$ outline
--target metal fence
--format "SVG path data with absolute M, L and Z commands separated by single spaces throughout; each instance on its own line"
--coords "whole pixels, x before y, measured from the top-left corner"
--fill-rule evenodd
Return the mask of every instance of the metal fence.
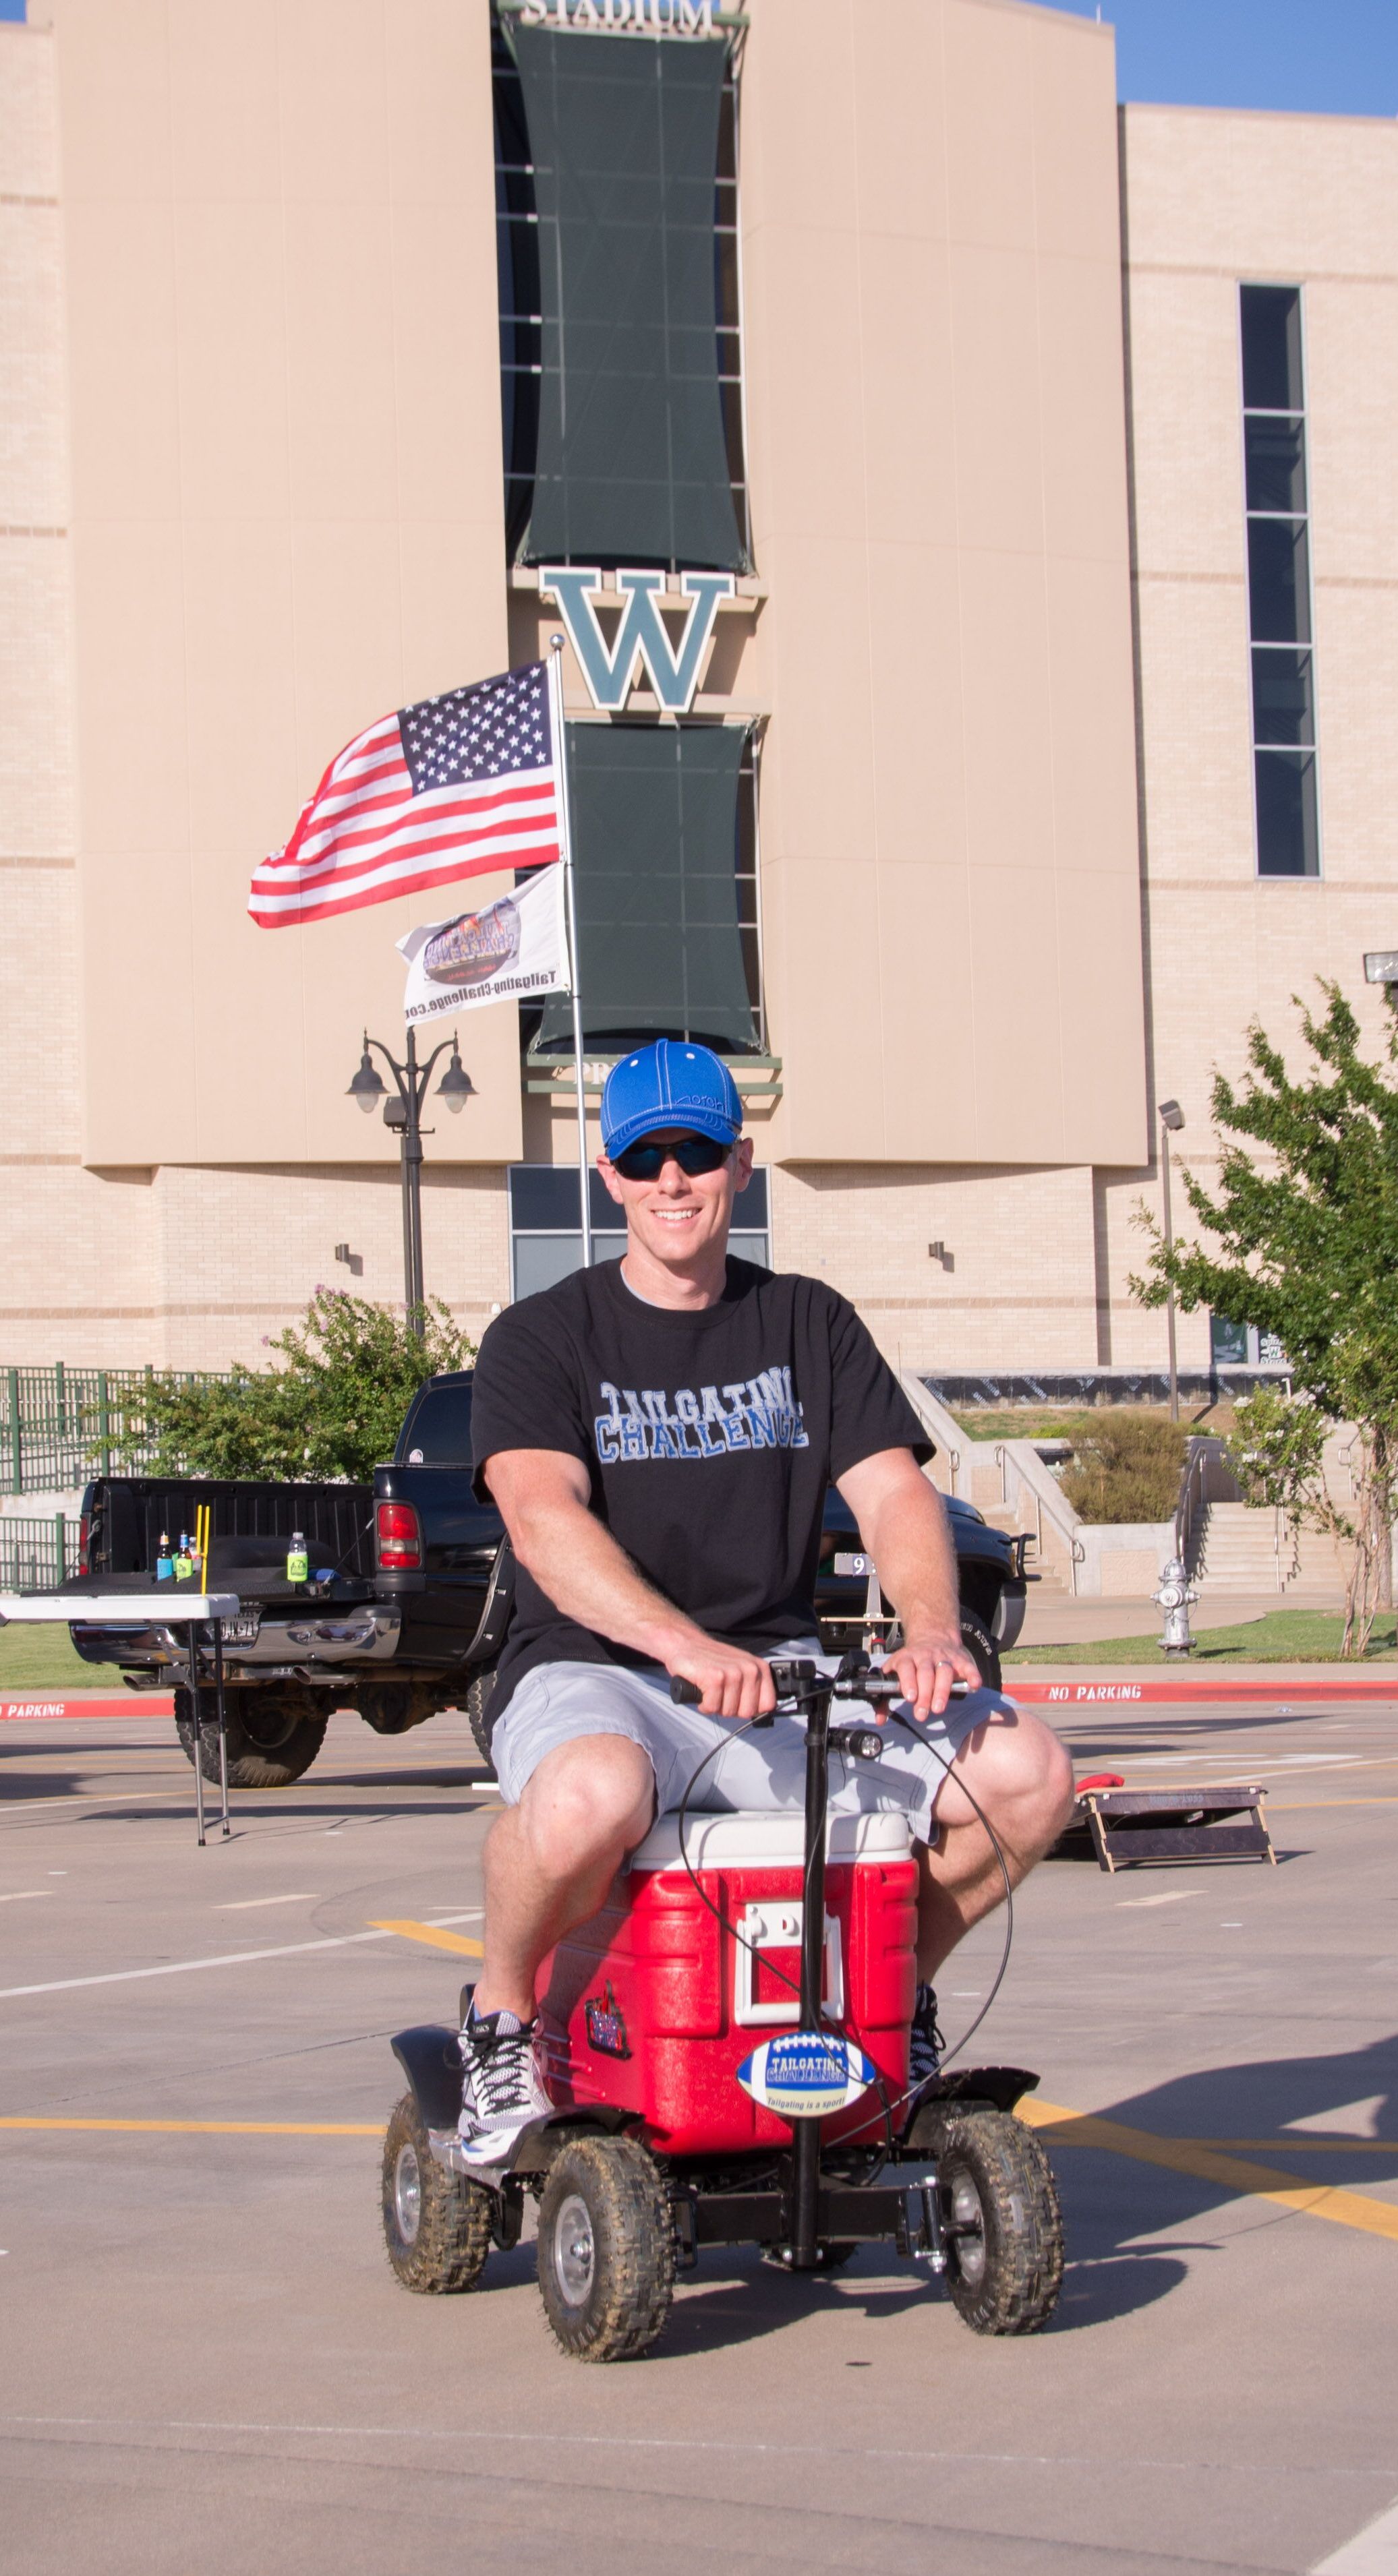
M 72 1490 L 97 1474 L 140 1471 L 149 1462 L 143 1448 L 113 1461 L 112 1446 L 141 1422 L 147 1392 L 156 1373 L 151 1368 L 110 1370 L 71 1368 L 59 1363 L 49 1367 L 0 1368 L 0 1489 L 14 1495 Z M 178 1382 L 188 1385 L 219 1373 L 182 1372 Z
M 0 1517 L 0 1591 L 33 1591 L 52 1587 L 79 1570 L 80 1521 L 60 1513 L 45 1518 Z

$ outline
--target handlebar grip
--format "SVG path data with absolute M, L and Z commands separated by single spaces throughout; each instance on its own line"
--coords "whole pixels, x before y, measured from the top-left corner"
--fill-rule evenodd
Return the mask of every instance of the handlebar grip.
M 703 1693 L 699 1686 L 681 1676 L 671 1676 L 670 1685 L 670 1695 L 672 1702 L 677 1705 L 699 1706 L 702 1701 Z

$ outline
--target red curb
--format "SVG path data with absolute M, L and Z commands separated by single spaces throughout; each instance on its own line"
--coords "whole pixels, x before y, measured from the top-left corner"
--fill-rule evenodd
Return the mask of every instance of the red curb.
M 92 1718 L 129 1718 L 143 1715 L 167 1717 L 174 1715 L 173 1693 L 152 1693 L 110 1698 L 93 1696 L 13 1698 L 0 1700 L 0 1721 L 50 1720 L 69 1721 Z
M 1282 1701 L 1289 1705 L 1299 1701 L 1316 1702 L 1338 1699 L 1398 1703 L 1398 1677 L 1385 1682 L 1346 1676 L 1326 1681 L 1280 1677 L 1274 1682 L 1216 1679 L 1193 1673 L 1168 1680 L 1155 1678 L 1139 1682 L 1027 1679 L 1022 1682 L 1012 1668 L 1005 1681 L 1005 1696 L 1028 1704 L 1079 1705 L 1108 1703 L 1142 1705 L 1177 1705 L 1188 1700 L 1208 1703 Z

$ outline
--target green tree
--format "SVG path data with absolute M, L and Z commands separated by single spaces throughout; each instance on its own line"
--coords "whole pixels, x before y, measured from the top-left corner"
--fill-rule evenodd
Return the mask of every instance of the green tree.
M 1153 1219 L 1143 1218 L 1154 1239 L 1148 1280 L 1130 1283 L 1145 1305 L 1161 1305 L 1171 1282 L 1185 1311 L 1201 1306 L 1278 1336 L 1301 1392 L 1288 1409 L 1245 1417 L 1235 1449 L 1246 1489 L 1286 1510 L 1292 1524 L 1328 1528 L 1349 1556 L 1344 1652 L 1363 1654 L 1376 1608 L 1390 1598 L 1395 1469 L 1398 1465 L 1398 1081 L 1361 1054 L 1358 1022 L 1336 983 L 1321 980 L 1327 1008 L 1319 1018 L 1296 999 L 1313 1064 L 1306 1080 L 1292 1080 L 1279 1050 L 1256 1023 L 1248 1032 L 1248 1070 L 1239 1086 L 1216 1075 L 1211 1095 L 1214 1120 L 1223 1140 L 1217 1187 L 1212 1194 L 1186 1169 L 1183 1179 L 1189 1205 L 1209 1243 L 1177 1241 L 1168 1253 Z M 1357 1427 L 1351 1455 L 1352 1509 L 1333 1498 L 1325 1482 L 1316 1418 Z M 1386 1046 L 1390 1067 L 1398 1058 L 1397 1028 Z
M 421 1340 L 404 1314 L 347 1293 L 318 1287 L 301 1320 L 268 1342 L 283 1364 L 257 1371 L 238 1365 L 227 1379 L 183 1383 L 171 1375 L 154 1377 L 139 1422 L 131 1422 L 117 1450 L 155 1473 L 230 1478 L 368 1480 L 375 1466 L 391 1456 L 410 1398 L 427 1376 L 469 1366 L 476 1350 L 439 1300 L 424 1305 Z

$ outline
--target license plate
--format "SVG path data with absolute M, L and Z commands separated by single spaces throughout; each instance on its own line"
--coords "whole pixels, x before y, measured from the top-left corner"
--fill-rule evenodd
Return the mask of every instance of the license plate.
M 222 1633 L 225 1644 L 251 1644 L 257 1641 L 260 1628 L 260 1613 L 255 1612 L 226 1619 L 222 1622 Z

